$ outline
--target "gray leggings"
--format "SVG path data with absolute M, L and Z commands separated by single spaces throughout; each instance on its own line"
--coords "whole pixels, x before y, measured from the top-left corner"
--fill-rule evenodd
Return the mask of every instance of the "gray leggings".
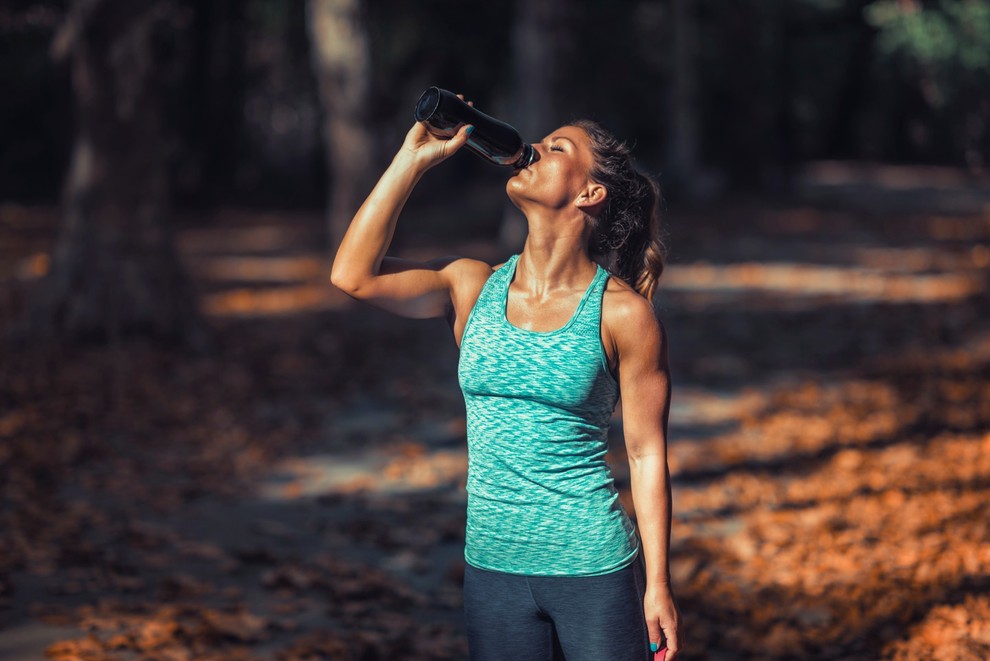
M 621 570 L 598 576 L 530 576 L 490 571 L 466 564 L 464 580 L 464 612 L 471 661 L 510 660 L 516 661 L 649 661 L 654 657 L 650 651 L 643 607 L 645 592 L 645 573 L 642 551 L 632 563 Z

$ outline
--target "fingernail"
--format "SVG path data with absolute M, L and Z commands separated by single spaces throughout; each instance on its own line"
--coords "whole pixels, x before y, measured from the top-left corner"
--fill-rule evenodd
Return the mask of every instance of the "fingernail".
M 473 132 L 475 127 L 472 125 L 471 125 L 466 129 L 466 133 L 469 135 Z
M 659 647 L 657 643 L 650 642 L 650 648 L 651 652 L 657 652 Z

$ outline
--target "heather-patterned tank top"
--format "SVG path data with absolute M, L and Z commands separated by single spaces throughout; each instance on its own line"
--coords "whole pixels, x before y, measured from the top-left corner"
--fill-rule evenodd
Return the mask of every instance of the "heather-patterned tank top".
M 510 324 L 506 315 L 508 292 L 519 259 L 516 253 L 489 277 L 467 319 L 460 349 L 457 377 L 465 399 L 469 463 L 465 561 L 479 568 L 526 575 L 599 575 L 619 570 L 634 561 L 639 548 L 635 527 L 622 507 L 606 458 L 608 426 L 618 398 L 618 386 L 608 369 L 600 334 L 602 298 L 609 274 L 601 265 L 569 321 L 557 330 L 544 332 L 523 329 Z

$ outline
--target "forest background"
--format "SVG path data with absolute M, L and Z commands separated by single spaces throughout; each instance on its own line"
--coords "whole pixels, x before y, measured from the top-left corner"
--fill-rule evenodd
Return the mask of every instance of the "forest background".
M 670 335 L 673 389 L 668 456 L 674 492 L 673 577 L 685 624 L 685 658 L 987 659 L 990 492 L 990 3 L 985 0 L 547 0 L 482 2 L 370 0 L 134 0 L 10 1 L 0 12 L 0 658 L 127 659 L 465 658 L 466 644 L 460 616 L 466 456 L 456 348 L 442 320 L 403 320 L 351 300 L 328 284 L 334 246 L 411 125 L 413 103 L 432 84 L 458 92 L 535 141 L 570 118 L 596 118 L 633 146 L 639 166 L 659 177 L 665 196 L 668 263 L 655 305 Z M 389 253 L 419 259 L 456 254 L 498 262 L 522 248 L 526 224 L 504 197 L 505 172 L 466 152 L 425 176 L 404 210 Z M 609 462 L 632 515 L 619 407 L 613 422 Z

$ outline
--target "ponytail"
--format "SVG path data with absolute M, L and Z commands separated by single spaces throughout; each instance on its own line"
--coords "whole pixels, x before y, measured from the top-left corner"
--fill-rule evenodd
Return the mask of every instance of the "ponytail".
M 609 271 L 625 281 L 639 293 L 652 303 L 664 265 L 667 250 L 661 235 L 663 200 L 659 184 L 653 177 L 637 170 L 628 147 L 600 125 L 590 120 L 581 119 L 569 123 L 584 130 L 589 137 L 595 158 L 590 174 L 593 180 L 604 185 L 608 192 L 603 210 L 596 216 L 591 218 L 592 228 L 589 251 Z

